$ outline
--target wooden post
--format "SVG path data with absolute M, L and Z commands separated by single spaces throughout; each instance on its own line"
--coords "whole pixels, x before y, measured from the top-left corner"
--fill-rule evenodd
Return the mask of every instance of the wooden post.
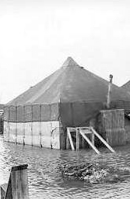
M 79 130 L 80 129 L 76 128 L 76 150 L 79 150 L 80 145 L 79 147 L 80 144 L 79 135 Z
M 111 92 L 112 82 L 113 76 L 111 75 L 109 76 L 110 80 L 108 87 L 107 101 L 107 108 L 110 108 L 111 96 Z
M 95 128 L 95 118 L 92 118 L 89 122 L 90 129 L 91 127 Z M 91 140 L 93 145 L 95 146 L 95 137 L 93 132 L 91 131 L 92 132 L 91 135 Z M 90 130 L 89 129 L 89 131 L 90 131 Z
M 28 182 L 27 169 L 28 165 L 24 164 L 26 165 L 23 165 L 12 167 L 9 179 L 8 184 L 9 185 L 5 186 L 5 190 L 3 187 L 1 187 L 2 191 L 2 197 L 5 199 L 29 199 Z
M 13 199 L 27 199 L 29 198 L 28 187 L 28 183 L 27 170 L 27 166 L 29 165 L 20 165 L 22 166 L 17 166 L 12 168 L 11 173 L 11 181 L 12 193 Z
M 73 150 L 75 150 L 72 139 L 69 128 L 67 128 L 67 132 L 70 143 L 72 151 Z

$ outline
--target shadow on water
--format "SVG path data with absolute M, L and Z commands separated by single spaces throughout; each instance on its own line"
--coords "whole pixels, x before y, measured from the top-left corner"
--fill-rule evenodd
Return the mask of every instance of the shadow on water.
M 35 147 L 28 146 L 16 145 L 12 143 L 4 142 L 2 137 L 0 137 L 0 184 L 7 182 L 9 175 L 9 170 L 12 166 L 25 163 L 29 164 L 28 171 L 28 176 L 29 186 L 30 198 L 34 199 L 35 198 L 53 198 L 71 198 L 75 199 L 84 198 L 106 199 L 111 198 L 119 198 L 121 199 L 130 198 L 130 180 L 129 176 L 127 172 L 125 173 L 123 182 L 114 183 L 98 184 L 89 184 L 83 181 L 67 180 L 63 178 L 59 169 L 60 165 L 68 164 L 72 165 L 86 163 L 86 162 L 97 163 L 103 166 L 126 169 L 126 170 L 130 170 L 130 155 L 129 151 L 130 149 L 130 145 L 115 148 L 116 154 L 109 153 L 107 149 L 100 147 L 101 155 L 97 155 L 94 151 L 90 150 L 72 151 L 64 151 L 47 149 Z

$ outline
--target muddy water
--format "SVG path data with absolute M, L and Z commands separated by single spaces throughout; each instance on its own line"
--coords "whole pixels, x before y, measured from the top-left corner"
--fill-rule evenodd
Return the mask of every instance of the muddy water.
M 52 199 L 56 198 L 65 199 L 71 198 L 72 199 L 107 199 L 112 198 L 116 199 L 119 198 L 121 199 L 130 198 L 130 177 L 126 175 L 123 182 L 100 184 L 89 185 L 85 182 L 82 182 L 63 179 L 59 169 L 60 164 L 69 164 L 90 162 L 97 163 L 104 165 L 116 167 L 121 168 L 125 168 L 130 169 L 130 145 L 122 147 L 115 148 L 116 154 L 109 153 L 107 149 L 100 149 L 103 155 L 97 155 L 91 150 L 88 151 L 84 150 L 78 151 L 80 152 L 53 150 L 27 146 L 16 145 L 11 143 L 3 142 L 3 138 L 0 136 L 0 184 L 7 182 L 9 175 L 9 170 L 12 166 L 25 163 L 29 164 L 28 171 L 29 189 L 30 199 L 42 199 L 47 198 Z

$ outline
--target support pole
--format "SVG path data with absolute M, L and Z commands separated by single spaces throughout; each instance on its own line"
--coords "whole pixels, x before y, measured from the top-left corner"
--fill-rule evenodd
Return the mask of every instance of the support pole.
M 69 128 L 67 128 L 67 132 L 70 143 L 72 151 L 73 150 L 75 150 L 72 139 Z
M 76 127 L 76 150 L 79 150 L 79 143 L 80 145 L 79 141 L 80 143 L 79 135 L 79 131 Z
M 110 80 L 108 85 L 108 89 L 107 100 L 107 107 L 109 110 L 111 101 L 111 96 L 112 82 L 113 76 L 111 75 L 109 76 Z

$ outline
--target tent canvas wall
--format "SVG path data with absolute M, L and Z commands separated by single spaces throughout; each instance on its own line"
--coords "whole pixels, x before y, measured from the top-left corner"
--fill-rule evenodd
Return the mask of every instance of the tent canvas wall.
M 88 124 L 88 120 L 93 117 L 97 112 L 101 110 L 105 107 L 106 103 L 106 99 L 108 87 L 108 81 L 105 80 L 86 70 L 82 67 L 77 64 L 73 59 L 69 57 L 65 62 L 61 68 L 51 75 L 16 98 L 10 102 L 5 106 L 4 125 L 4 134 L 5 140 L 24 144 L 35 145 L 52 148 L 63 149 L 65 148 L 66 130 L 65 132 L 66 127 L 71 126 L 84 126 Z M 112 85 L 111 103 L 115 106 L 118 104 L 118 108 L 125 103 L 125 104 L 130 105 L 130 101 L 129 96 L 125 91 L 115 85 Z

